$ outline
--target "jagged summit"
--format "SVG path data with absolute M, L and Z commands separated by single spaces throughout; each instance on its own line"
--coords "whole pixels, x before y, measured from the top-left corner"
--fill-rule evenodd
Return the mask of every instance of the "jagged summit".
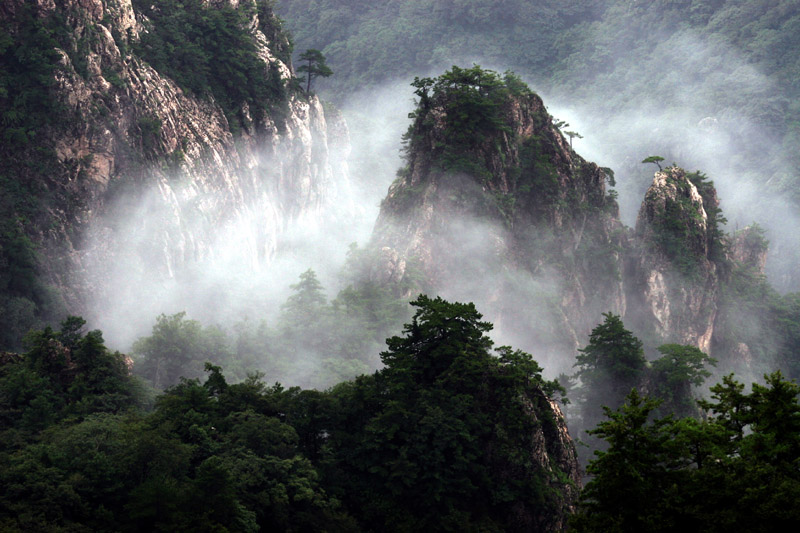
M 637 219 L 635 247 L 632 251 L 632 265 L 629 269 L 629 301 L 640 311 L 631 317 L 631 323 L 643 331 L 651 332 L 655 337 L 668 338 L 675 342 L 695 345 L 706 352 L 710 351 L 715 321 L 719 304 L 720 279 L 718 269 L 726 261 L 720 250 L 723 245 L 716 217 L 719 209 L 715 191 L 700 173 L 688 174 L 681 168 L 670 167 L 655 173 L 652 184 L 646 193 Z
M 525 336 L 531 321 L 541 323 L 560 351 L 577 347 L 576 323 L 590 327 L 589 309 L 598 314 L 610 308 L 620 313 L 626 305 L 618 277 L 621 269 L 619 250 L 627 236 L 617 218 L 618 204 L 605 188 L 610 172 L 580 158 L 557 127 L 541 99 L 511 73 L 501 75 L 475 67 L 468 69 L 455 68 L 436 79 L 417 79 L 414 84 L 419 101 L 406 137 L 406 163 L 385 199 L 373 235 L 372 246 L 381 251 L 373 267 L 373 278 L 380 282 L 396 281 L 400 287 L 411 287 L 402 281 L 422 278 L 422 287 L 447 293 L 452 297 L 479 301 L 494 309 L 493 320 L 504 330 Z M 524 302 L 543 303 L 544 314 Z M 589 279 L 603 279 L 604 283 L 589 283 Z
M 722 229 L 724 222 L 714 186 L 702 172 L 689 173 L 676 166 L 657 171 L 642 204 L 635 230 L 622 225 L 614 195 L 605 185 L 613 180 L 613 173 L 581 158 L 571 147 L 540 99 L 512 74 L 455 67 L 437 79 L 417 79 L 414 84 L 419 101 L 406 137 L 406 162 L 385 199 L 372 238 L 372 278 L 407 294 L 422 290 L 480 303 L 508 341 L 525 347 L 553 366 L 568 370 L 577 349 L 604 312 L 618 313 L 652 348 L 664 342 L 691 344 L 711 353 L 730 332 L 716 320 L 724 306 L 732 305 L 721 290 L 736 264 L 732 257 L 751 263 L 760 262 L 752 252 L 732 252 L 732 244 L 745 238 L 727 238 Z

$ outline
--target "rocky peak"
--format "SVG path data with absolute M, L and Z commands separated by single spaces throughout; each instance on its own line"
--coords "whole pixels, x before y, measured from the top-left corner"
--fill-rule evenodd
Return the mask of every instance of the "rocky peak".
M 371 242 L 375 264 L 371 269 L 375 281 L 387 281 L 405 291 L 433 290 L 453 298 L 479 302 L 500 330 L 513 333 L 516 344 L 552 344 L 553 350 L 568 351 L 578 348 L 578 337 L 612 301 L 612 309 L 620 313 L 626 307 L 621 282 L 621 251 L 627 236 L 617 218 L 617 204 L 606 191 L 607 172 L 580 157 L 570 146 L 547 111 L 542 100 L 512 74 L 501 75 L 475 67 L 468 69 L 455 68 L 436 79 L 417 79 L 414 84 L 419 101 L 406 137 L 406 164 L 384 200 Z M 532 302 L 539 302 L 547 310 L 543 318 Z M 592 283 L 588 280 L 603 279 L 606 283 Z
M 636 234 L 639 241 L 651 251 L 658 254 L 666 260 L 680 264 L 690 260 L 702 261 L 707 260 L 709 251 L 708 216 L 704 207 L 704 201 L 696 186 L 688 179 L 684 170 L 677 167 L 670 167 L 662 171 L 656 172 L 652 184 L 646 194 L 636 222 Z
M 629 322 L 634 328 L 662 341 L 696 345 L 705 352 L 710 352 L 719 297 L 719 276 L 712 252 L 717 246 L 716 220 L 710 217 L 706 209 L 718 213 L 718 202 L 712 184 L 705 182 L 701 174 L 693 175 L 704 188 L 705 197 L 682 168 L 670 167 L 656 173 L 640 209 L 636 227 L 636 238 L 632 264 L 628 269 L 629 282 L 627 289 L 631 312 Z
M 539 217 L 560 227 L 569 210 L 564 203 L 580 203 L 602 208 L 610 205 L 605 193 L 605 173 L 576 154 L 553 122 L 541 99 L 511 73 L 501 77 L 490 70 L 454 68 L 439 78 L 415 81 L 419 98 L 417 110 L 412 115 L 414 120 L 406 135 L 407 167 L 400 172 L 399 177 L 386 201 L 387 209 L 402 208 L 402 201 L 410 187 L 437 187 L 452 181 L 474 184 L 484 193 L 495 194 L 501 204 L 512 196 L 522 195 L 526 208 L 512 214 L 513 205 L 496 206 L 511 223 L 518 215 L 524 218 Z

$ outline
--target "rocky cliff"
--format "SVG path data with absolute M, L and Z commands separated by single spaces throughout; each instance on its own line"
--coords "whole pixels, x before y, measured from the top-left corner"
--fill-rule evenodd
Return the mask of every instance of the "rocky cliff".
M 581 158 L 556 126 L 540 98 L 512 77 L 503 78 L 479 69 L 453 70 L 451 79 L 432 81 L 418 89 L 420 103 L 407 136 L 407 164 L 389 190 L 374 230 L 372 244 L 379 252 L 373 268 L 373 279 L 407 288 L 411 279 L 422 280 L 418 286 L 459 298 L 480 302 L 500 331 L 518 344 L 537 347 L 537 355 L 575 350 L 582 341 L 580 336 L 603 311 L 625 312 L 626 296 L 622 284 L 622 252 L 630 236 L 618 220 L 616 200 L 605 191 L 611 172 Z M 464 122 L 463 116 L 477 111 L 481 120 Z
M 702 173 L 688 173 L 676 166 L 657 171 L 644 199 L 635 229 L 625 227 L 620 221 L 614 195 L 606 190 L 606 182 L 613 182 L 613 173 L 579 157 L 537 96 L 508 76 L 504 77 L 478 69 L 454 69 L 436 80 L 416 80 L 419 102 L 406 138 L 407 166 L 401 169 L 384 202 L 373 235 L 372 279 L 393 285 L 399 291 L 427 290 L 479 302 L 506 341 L 525 347 L 553 368 L 569 371 L 577 348 L 584 346 L 590 329 L 602 320 L 601 312 L 616 312 L 643 339 L 650 350 L 665 342 L 692 344 L 711 354 L 731 332 L 719 324 L 719 308 L 733 305 L 731 297 L 723 299 L 723 290 L 739 262 L 747 263 L 763 273 L 763 251 L 743 236 L 727 237 L 721 229 L 723 219 L 714 187 Z
M 235 244 L 239 261 L 266 262 L 274 252 L 284 229 L 303 217 L 315 217 L 326 202 L 335 200 L 335 185 L 347 180 L 343 158 L 331 155 L 329 144 L 347 145 L 347 130 L 340 116 L 327 114 L 317 98 L 297 90 L 288 57 L 289 43 L 267 1 L 255 0 L 192 1 L 179 5 L 121 0 L 11 0 L 0 6 L 0 20 L 14 39 L 25 40 L 31 27 L 55 44 L 56 64 L 48 67 L 50 79 L 42 82 L 53 116 L 36 125 L 36 149 L 48 164 L 37 168 L 29 163 L 36 155 L 30 145 L 6 148 L 4 170 L 38 190 L 46 207 L 25 225 L 26 232 L 40 245 L 45 280 L 61 289 L 71 312 L 81 312 L 87 299 L 102 291 L 105 265 L 123 262 L 144 265 L 168 279 L 196 259 L 220 253 L 218 243 Z M 192 36 L 175 46 L 162 36 L 181 35 L 180 17 L 191 16 L 232 40 L 217 51 L 211 47 L 216 36 Z M 209 61 L 187 66 L 179 83 L 161 65 L 178 64 L 189 51 Z M 224 56 L 234 46 L 233 52 L 252 59 L 248 73 L 223 70 L 238 57 Z M 256 88 L 235 101 L 236 88 L 250 83 Z
M 627 290 L 628 298 L 636 312 L 631 313 L 629 321 L 638 331 L 650 333 L 654 338 L 695 345 L 705 352 L 710 352 L 719 297 L 720 280 L 712 254 L 715 244 L 706 207 L 718 208 L 715 194 L 706 198 L 712 204 L 704 206 L 704 199 L 695 185 L 681 168 L 672 167 L 656 172 L 653 182 L 646 194 L 637 219 L 635 247 L 631 250 L 632 262 L 627 271 Z

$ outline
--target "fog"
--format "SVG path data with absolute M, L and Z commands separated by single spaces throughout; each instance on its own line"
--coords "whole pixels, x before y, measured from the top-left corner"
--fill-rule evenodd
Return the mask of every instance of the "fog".
M 343 286 L 342 270 L 350 243 L 367 244 L 383 197 L 402 163 L 401 138 L 409 123 L 408 114 L 413 108 L 413 89 L 408 85 L 414 76 L 437 75 L 453 64 L 476 64 L 502 72 L 515 66 L 486 61 L 477 52 L 465 49 L 459 57 L 441 58 L 381 87 L 357 90 L 339 104 L 349 125 L 351 152 L 332 155 L 347 160 L 347 179 L 331 184 L 337 195 L 298 217 L 286 218 L 275 198 L 264 197 L 240 206 L 233 217 L 214 215 L 213 199 L 203 205 L 196 194 L 177 195 L 170 206 L 163 203 L 165 185 L 171 178 L 155 172 L 153 189 L 120 202 L 129 205 L 119 213 L 111 213 L 116 251 L 87 258 L 86 284 L 99 288 L 87 314 L 92 326 L 103 330 L 110 346 L 127 352 L 135 339 L 148 334 L 157 315 L 186 311 L 189 318 L 228 327 L 244 319 L 274 322 L 300 273 L 313 268 L 332 299 Z M 592 83 L 582 84 L 573 79 L 560 85 L 536 72 L 516 71 L 543 98 L 551 114 L 567 123 L 584 138 L 574 140 L 574 149 L 586 159 L 615 170 L 622 220 L 631 227 L 655 168 L 639 162 L 649 155 L 660 155 L 690 171 L 702 169 L 715 183 L 730 232 L 756 221 L 764 227 L 772 244 L 767 268 L 770 281 L 781 291 L 797 290 L 800 282 L 796 270 L 800 244 L 798 208 L 780 194 L 779 182 L 795 172 L 781 150 L 773 128 L 748 106 L 747 96 L 777 90 L 775 82 L 748 64 L 736 51 L 720 42 L 710 43 L 689 31 L 681 31 L 659 45 L 649 58 L 615 57 L 613 63 L 630 68 L 581 74 Z M 554 277 L 494 264 L 496 237 L 502 230 L 483 221 L 456 220 L 457 234 L 468 242 L 456 257 L 467 266 L 464 275 L 441 288 L 442 297 L 474 302 L 496 326 L 493 336 L 498 343 L 528 350 L 545 365 L 548 375 L 571 370 L 572 356 L 562 355 L 572 348 L 546 336 L 562 326 L 550 308 L 560 289 Z M 94 228 L 95 248 L 105 248 L 109 229 Z M 175 213 L 162 214 L 168 209 L 177 210 L 179 223 L 163 226 L 163 220 L 175 220 Z M 500 293 L 486 287 L 505 287 L 506 301 L 498 301 Z M 538 338 L 523 330 L 534 323 Z M 572 341 L 585 345 L 587 338 L 579 336 Z M 618 93 L 631 96 L 620 101 Z
M 710 42 L 685 29 L 659 45 L 646 60 L 638 62 L 622 57 L 615 61 L 632 68 L 626 71 L 614 70 L 620 77 L 596 76 L 596 83 L 567 93 L 551 83 L 541 82 L 529 75 L 532 86 L 545 85 L 542 94 L 552 114 L 570 123 L 584 138 L 575 140 L 575 149 L 587 159 L 615 170 L 623 222 L 633 226 L 642 197 L 652 178 L 653 165 L 641 165 L 640 161 L 650 155 L 662 155 L 666 164 L 675 163 L 689 171 L 702 170 L 715 182 L 729 232 L 756 222 L 765 228 L 772 244 L 767 269 L 770 282 L 782 291 L 797 290 L 800 286 L 796 270 L 800 238 L 795 230 L 800 220 L 797 206 L 787 199 L 779 184 L 796 173 L 775 132 L 776 109 L 754 110 L 749 98 L 755 95 L 780 94 L 777 84 L 743 59 L 737 51 L 718 41 Z M 608 102 L 617 94 L 631 95 L 619 108 L 611 108 Z M 775 124 L 769 123 L 769 117 L 775 117 Z

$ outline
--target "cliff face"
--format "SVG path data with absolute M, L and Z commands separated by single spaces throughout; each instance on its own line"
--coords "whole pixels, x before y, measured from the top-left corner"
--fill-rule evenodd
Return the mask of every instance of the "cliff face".
M 0 17 L 13 28 L 25 12 L 52 26 L 58 22 L 59 59 L 49 91 L 65 118 L 38 131 L 37 144 L 53 149 L 54 161 L 47 173 L 25 171 L 26 179 L 44 181 L 50 200 L 43 221 L 35 226 L 35 238 L 45 251 L 46 279 L 64 291 L 70 310 L 80 312 L 84 301 L 102 287 L 103 265 L 125 260 L 156 267 L 161 276 L 171 277 L 193 260 L 215 254 L 215 241 L 228 225 L 237 224 L 235 237 L 243 261 L 266 262 L 275 250 L 283 230 L 300 218 L 314 216 L 335 193 L 333 181 L 346 181 L 346 167 L 341 159 L 331 157 L 328 143 L 348 144 L 346 127 L 338 115 L 330 120 L 316 97 L 308 97 L 291 88 L 292 66 L 277 56 L 285 57 L 288 43 L 267 3 L 254 0 L 208 1 L 207 10 L 224 9 L 224 17 L 242 13 L 243 33 L 251 39 L 261 68 L 279 93 L 268 101 L 229 102 L 223 107 L 212 94 L 185 90 L 164 73 L 158 71 L 140 57 L 138 43 L 154 29 L 152 20 L 134 8 L 131 0 L 36 0 L 33 6 L 21 0 L 5 1 Z M 119 228 L 129 221 L 134 229 L 133 242 L 120 242 Z M 96 272 L 87 278 L 85 270 L 89 264 Z
M 665 342 L 694 345 L 712 355 L 725 331 L 717 328 L 723 288 L 737 260 L 763 270 L 763 251 L 742 236 L 726 238 L 719 227 L 722 220 L 715 190 L 704 175 L 672 167 L 657 172 L 643 202 L 635 230 L 622 226 L 613 194 L 606 193 L 606 181 L 614 181 L 612 173 L 576 155 L 539 98 L 528 91 L 506 89 L 498 96 L 457 70 L 418 90 L 420 102 L 407 136 L 407 167 L 401 170 L 384 203 L 373 234 L 373 279 L 410 292 L 419 288 L 479 302 L 506 341 L 530 350 L 550 367 L 570 372 L 576 349 L 585 345 L 588 334 L 607 311 L 619 314 L 651 350 Z M 473 101 L 466 112 L 464 91 L 472 90 L 472 98 L 496 103 L 487 127 L 469 134 L 474 141 L 458 144 L 452 140 L 465 122 L 461 116 L 479 107 Z
M 521 345 L 537 343 L 537 353 L 572 351 L 579 346 L 579 333 L 587 329 L 602 311 L 624 312 L 627 302 L 621 279 L 623 249 L 629 237 L 617 218 L 617 203 L 606 192 L 607 171 L 577 155 L 549 116 L 541 99 L 526 89 L 515 91 L 513 81 L 485 80 L 485 73 L 472 72 L 473 80 L 468 75 L 445 86 L 433 86 L 426 92 L 419 91 L 420 105 L 407 135 L 407 167 L 401 170 L 385 199 L 371 241 L 377 252 L 372 275 L 376 281 L 394 283 L 398 290 L 414 286 L 413 280 L 421 280 L 421 286 L 457 298 L 479 301 L 498 329 Z M 480 124 L 461 123 L 461 117 L 473 107 L 469 99 L 492 102 Z
M 705 352 L 710 352 L 719 297 L 720 281 L 716 265 L 710 257 L 713 244 L 709 232 L 709 217 L 704 207 L 704 199 L 682 169 L 672 167 L 656 173 L 652 184 L 645 196 L 636 224 L 636 245 L 632 252 L 633 264 L 628 271 L 628 298 L 636 312 L 631 314 L 630 321 L 639 331 L 651 333 L 655 338 L 668 339 L 672 342 L 695 345 Z

